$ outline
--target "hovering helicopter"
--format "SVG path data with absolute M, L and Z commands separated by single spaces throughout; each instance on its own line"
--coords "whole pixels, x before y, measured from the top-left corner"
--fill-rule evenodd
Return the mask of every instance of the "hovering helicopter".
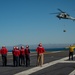
M 59 9 L 57 9 L 61 12 L 55 13 L 50 13 L 53 14 L 57 14 L 56 17 L 60 19 L 69 19 L 74 21 L 75 19 L 75 18 L 70 16 L 70 15 L 63 11 Z

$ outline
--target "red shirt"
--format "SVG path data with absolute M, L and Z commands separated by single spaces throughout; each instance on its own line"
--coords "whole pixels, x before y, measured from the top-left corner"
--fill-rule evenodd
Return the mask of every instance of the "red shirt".
M 21 55 L 25 55 L 25 49 L 23 47 L 20 51 L 20 53 Z
M 0 53 L 1 55 L 1 51 L 0 49 Z
M 13 54 L 14 52 L 14 56 L 19 56 L 20 54 L 20 50 L 14 50 Z
M 42 47 L 37 47 L 37 49 L 36 50 L 38 54 L 44 53 L 45 51 L 46 50 Z
M 1 50 L 1 54 L 7 54 L 8 51 L 4 46 Z
M 25 54 L 28 55 L 30 54 L 30 52 L 29 48 L 26 48 L 25 50 Z
M 15 55 L 15 50 L 17 49 L 13 49 L 12 52 L 13 55 Z

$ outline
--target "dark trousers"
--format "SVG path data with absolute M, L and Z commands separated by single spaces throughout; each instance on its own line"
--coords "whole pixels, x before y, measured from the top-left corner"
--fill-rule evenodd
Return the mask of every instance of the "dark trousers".
M 30 66 L 30 55 L 26 55 L 26 67 Z
M 19 57 L 19 66 L 21 66 L 21 54 Z
M 20 58 L 21 62 L 21 66 L 23 63 L 25 66 L 25 55 L 21 55 Z
M 19 66 L 19 56 L 14 56 L 14 66 Z
M 16 62 L 14 54 L 13 57 L 13 65 L 16 66 Z
M 6 66 L 7 64 L 7 54 L 2 54 L 2 62 L 3 66 Z
M 71 60 L 73 60 L 73 52 L 69 52 L 69 61 L 71 56 Z

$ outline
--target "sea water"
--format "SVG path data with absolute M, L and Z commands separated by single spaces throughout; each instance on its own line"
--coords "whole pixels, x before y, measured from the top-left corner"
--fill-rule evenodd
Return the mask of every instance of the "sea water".
M 64 48 L 49 48 L 44 50 L 48 52 L 57 51 L 66 51 L 70 49 L 66 48 L 68 49 Z M 36 49 L 30 49 L 30 52 L 36 52 Z M 8 52 L 12 52 L 12 50 L 8 50 Z

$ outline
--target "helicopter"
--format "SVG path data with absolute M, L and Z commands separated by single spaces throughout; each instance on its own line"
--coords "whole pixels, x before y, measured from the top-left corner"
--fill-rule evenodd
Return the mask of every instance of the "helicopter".
M 60 9 L 57 9 L 61 12 L 53 13 L 50 14 L 57 14 L 56 17 L 60 19 L 69 19 L 75 21 L 75 18 L 71 16 L 65 12 Z

